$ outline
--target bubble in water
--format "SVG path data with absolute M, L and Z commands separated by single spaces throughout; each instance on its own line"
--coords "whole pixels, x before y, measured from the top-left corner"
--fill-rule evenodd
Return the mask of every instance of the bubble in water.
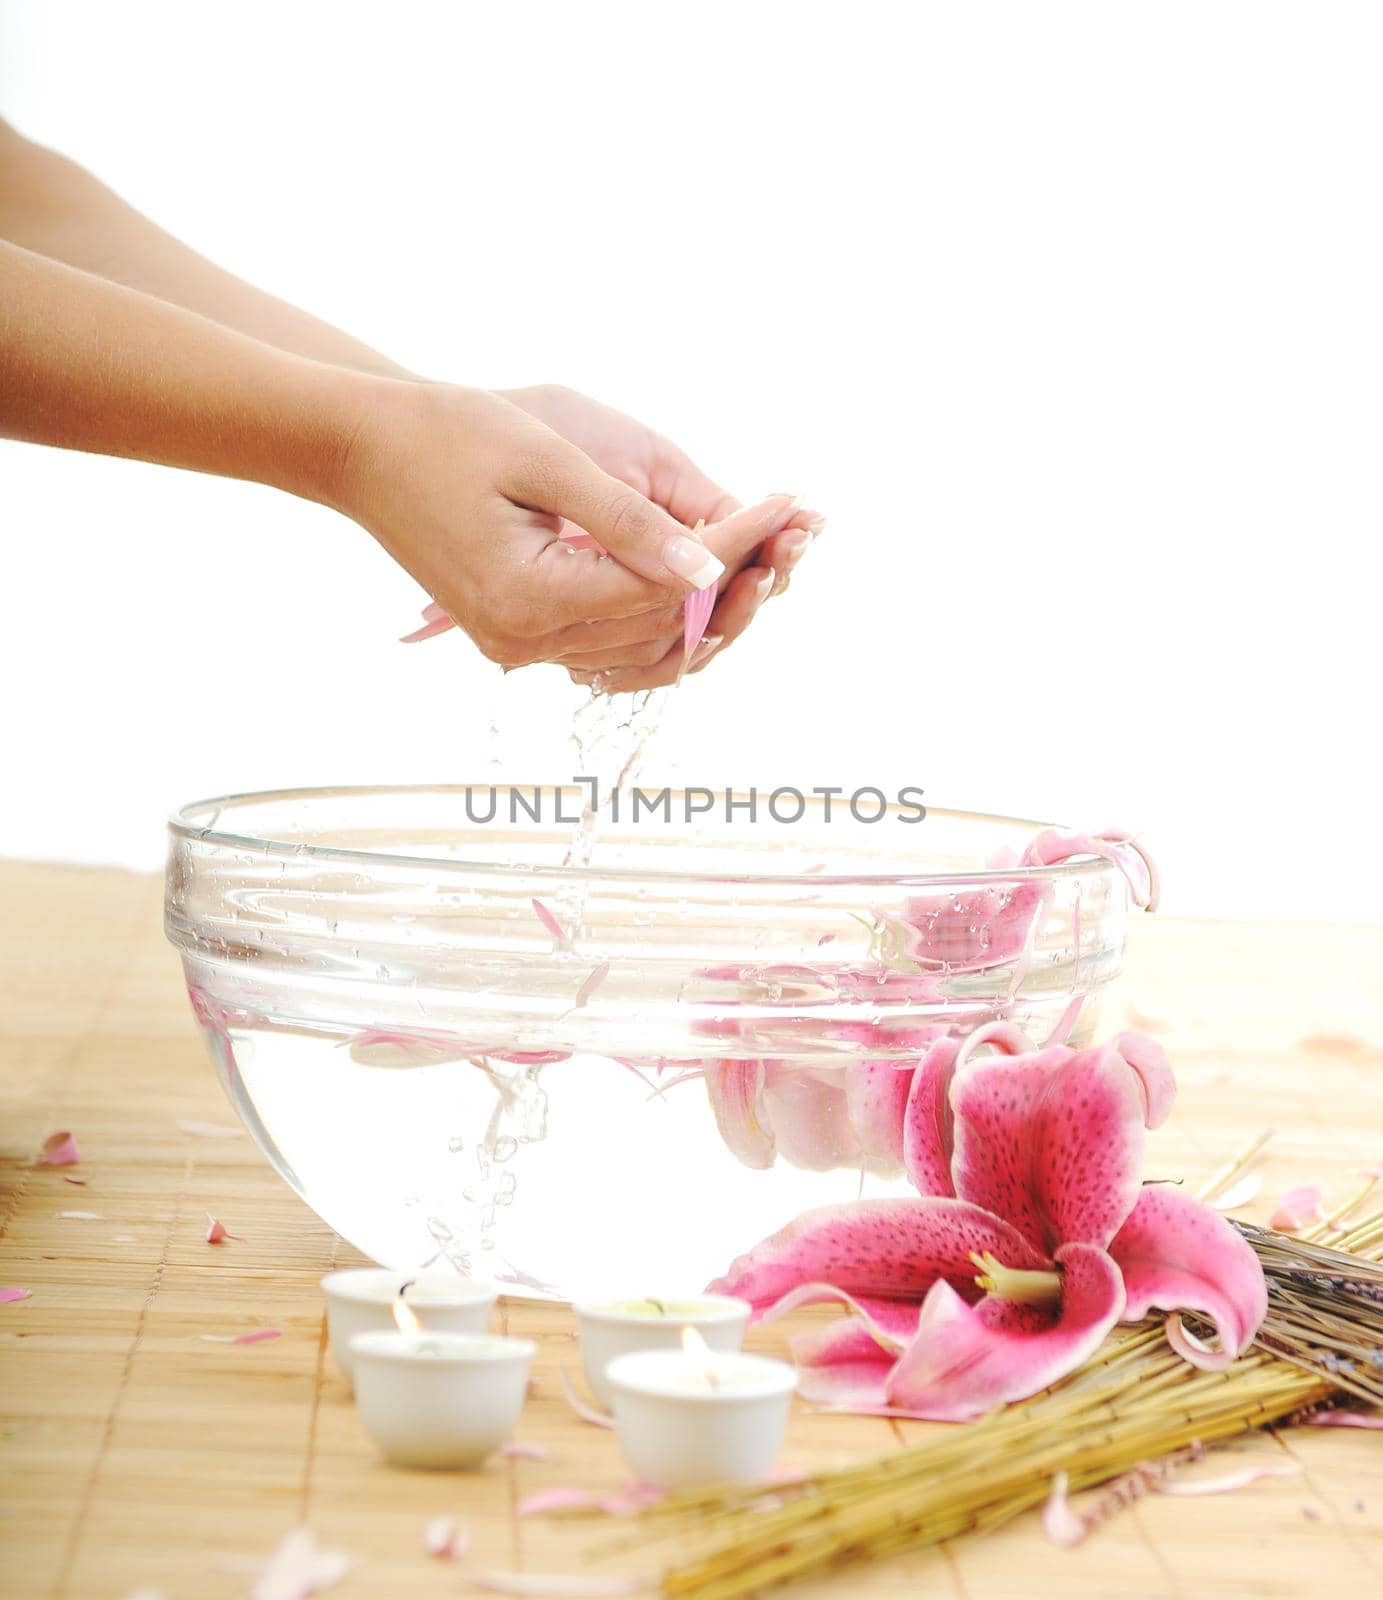
M 510 1135 L 499 1135 L 494 1140 L 491 1153 L 495 1162 L 507 1162 L 517 1153 L 518 1141 Z

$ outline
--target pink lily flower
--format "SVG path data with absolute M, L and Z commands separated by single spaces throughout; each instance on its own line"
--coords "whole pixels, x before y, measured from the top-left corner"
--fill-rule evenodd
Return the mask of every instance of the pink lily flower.
M 979 1030 L 962 1045 L 939 1040 L 914 1075 L 905 1107 L 903 1154 L 908 1173 L 924 1192 L 919 1198 L 857 1202 L 808 1212 L 737 1260 L 711 1289 L 749 1299 L 759 1319 L 819 1301 L 839 1301 L 853 1314 L 793 1341 L 804 1396 L 842 1409 L 961 1421 L 1044 1388 L 1089 1358 L 1119 1319 L 1138 1320 L 1155 1307 L 1168 1311 L 1168 1339 L 1188 1361 L 1207 1369 L 1222 1367 L 1248 1347 L 1266 1311 L 1266 1286 L 1257 1258 L 1239 1234 L 1211 1208 L 1173 1188 L 1141 1186 L 1145 1130 L 1166 1120 L 1176 1087 L 1160 1046 L 1128 1033 L 1096 1049 L 1032 1048 L 1015 1027 L 998 1022 Z M 1217 1347 L 1207 1346 L 1180 1327 L 1182 1311 L 1192 1311 L 1218 1331 Z M 1000 1054 L 976 1056 L 979 1044 L 997 1046 Z

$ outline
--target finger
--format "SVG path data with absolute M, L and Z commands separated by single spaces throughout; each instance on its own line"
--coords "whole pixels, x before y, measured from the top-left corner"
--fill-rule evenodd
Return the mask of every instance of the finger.
M 573 651 L 551 658 L 573 672 L 583 672 L 588 674 L 618 672 L 628 669 L 648 670 L 659 663 L 681 638 L 680 631 L 647 641 L 601 651 L 585 652 Z
M 679 603 L 671 607 L 665 606 L 645 611 L 629 617 L 597 620 L 572 624 L 555 632 L 549 639 L 554 655 L 575 652 L 590 652 L 642 644 L 656 638 L 670 639 L 680 633 L 683 625 L 683 606 Z
M 786 494 L 777 494 L 736 512 L 722 521 L 706 528 L 703 537 L 707 547 L 719 557 L 731 572 L 741 568 L 765 541 L 786 529 L 799 508 L 797 497 Z
M 549 540 L 529 565 L 535 594 L 550 613 L 554 626 L 548 631 L 564 644 L 571 642 L 566 629 L 601 620 L 627 619 L 668 605 L 667 591 L 588 548 L 574 548 L 565 538 Z M 764 542 L 791 525 L 799 510 L 795 496 L 779 494 L 736 512 L 704 532 L 705 548 L 731 572 L 737 571 Z
M 715 584 L 725 570 L 721 561 L 664 509 L 625 483 L 601 470 L 586 454 L 555 435 L 549 436 L 529 454 L 502 488 L 525 506 L 563 517 L 594 537 L 619 565 L 647 581 L 679 594 Z M 576 551 L 577 558 L 592 556 L 592 551 Z
M 727 591 L 711 620 L 710 629 L 721 636 L 723 642 L 713 654 L 716 659 L 744 633 L 772 593 L 775 575 L 770 569 L 757 566 L 745 569 Z M 702 657 L 695 657 L 687 668 L 689 673 L 699 672 L 711 661 L 712 654 Z
M 713 613 L 706 636 L 685 669 L 688 673 L 698 671 L 744 631 L 772 589 L 775 574 L 762 568 L 750 568 L 736 575 Z M 602 693 L 622 693 L 667 686 L 677 681 L 684 669 L 682 648 L 679 640 L 653 667 L 599 672 L 572 671 L 574 680 L 594 686 Z
M 678 448 L 667 441 L 658 439 L 659 453 L 649 477 L 651 497 L 665 508 L 680 522 L 689 527 L 700 521 L 710 524 L 723 521 L 740 509 L 740 503 L 706 474 Z
M 782 594 L 786 589 L 794 571 L 814 541 L 812 533 L 804 529 L 792 527 L 766 541 L 755 557 L 756 564 L 774 570 L 776 580 L 770 597 Z

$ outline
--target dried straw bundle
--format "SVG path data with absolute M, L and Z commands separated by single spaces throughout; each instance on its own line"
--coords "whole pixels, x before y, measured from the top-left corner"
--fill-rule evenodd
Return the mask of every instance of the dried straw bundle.
M 663 1594 L 707 1600 L 727 1600 L 858 1559 L 873 1559 L 997 1527 L 1047 1499 L 1054 1475 L 1065 1472 L 1072 1491 L 1092 1487 L 1195 1445 L 1211 1445 L 1346 1395 L 1377 1405 L 1383 1397 L 1383 1212 L 1343 1233 L 1335 1248 L 1239 1224 L 1263 1264 L 1269 1287 L 1269 1312 L 1253 1352 L 1219 1373 L 1191 1368 L 1166 1345 L 1160 1324 L 1146 1323 L 1112 1338 L 1100 1357 L 1054 1389 L 928 1443 L 858 1466 L 816 1475 L 766 1494 L 762 1487 L 712 1490 L 672 1498 L 644 1513 L 637 1543 L 691 1533 L 701 1545 L 694 1559 L 672 1562 L 660 1575 Z

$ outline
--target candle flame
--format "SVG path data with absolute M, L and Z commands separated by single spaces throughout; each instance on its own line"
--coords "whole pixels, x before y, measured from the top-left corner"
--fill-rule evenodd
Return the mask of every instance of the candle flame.
M 423 1331 L 421 1322 L 413 1310 L 407 1303 L 405 1299 L 406 1290 L 412 1286 L 411 1282 L 403 1284 L 393 1302 L 393 1316 L 397 1327 L 402 1333 L 419 1334 Z
M 695 1327 L 689 1325 L 683 1327 L 681 1331 L 681 1341 L 683 1349 L 689 1356 L 697 1359 L 704 1364 L 709 1357 L 709 1348 L 704 1338 Z
M 719 1380 L 714 1369 L 710 1348 L 701 1333 L 694 1326 L 686 1325 L 681 1329 L 681 1341 L 682 1347 L 687 1356 L 698 1364 L 704 1374 L 708 1387 L 712 1390 L 719 1390 Z

